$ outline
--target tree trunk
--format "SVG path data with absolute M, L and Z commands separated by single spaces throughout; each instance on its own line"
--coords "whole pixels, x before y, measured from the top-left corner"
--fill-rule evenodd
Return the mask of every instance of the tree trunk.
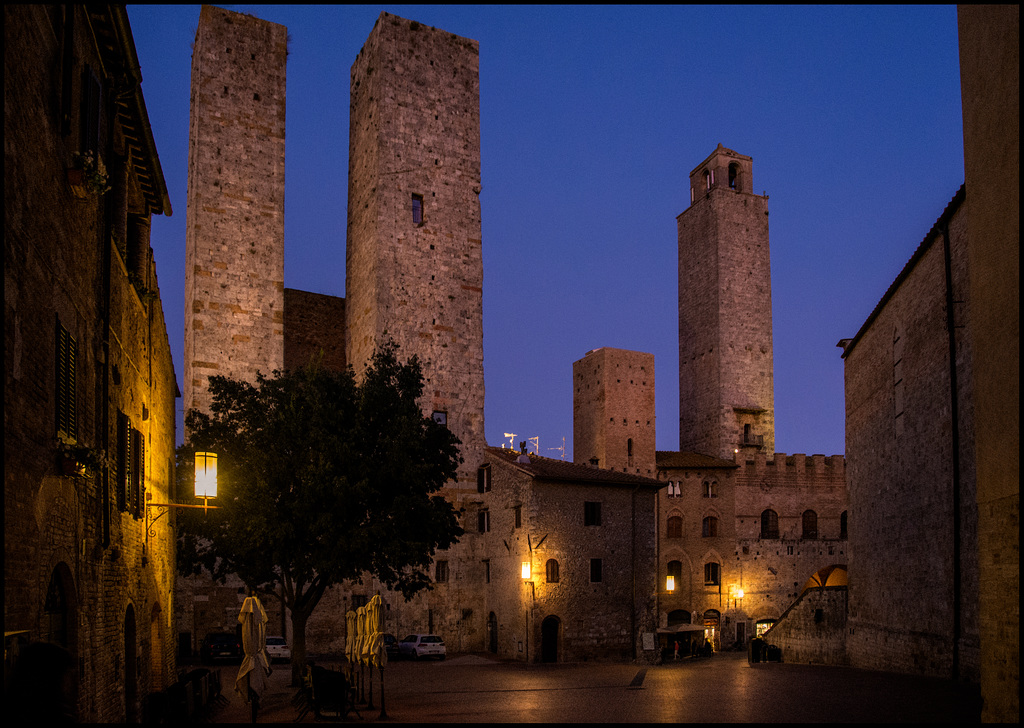
M 306 640 L 305 632 L 310 610 L 306 609 L 297 609 L 293 607 L 291 610 L 293 635 L 292 656 L 291 664 L 292 668 L 292 677 L 291 684 L 293 688 L 302 685 L 302 676 L 305 670 L 307 663 Z

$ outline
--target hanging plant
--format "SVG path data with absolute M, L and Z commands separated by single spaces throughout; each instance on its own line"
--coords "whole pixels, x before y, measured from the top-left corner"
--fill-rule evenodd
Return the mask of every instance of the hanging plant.
M 109 176 L 101 158 L 92 151 L 88 151 L 84 153 L 74 153 L 73 158 L 74 167 L 67 170 L 68 181 L 76 197 L 82 199 L 92 196 L 100 196 L 111 190 L 108 182 Z

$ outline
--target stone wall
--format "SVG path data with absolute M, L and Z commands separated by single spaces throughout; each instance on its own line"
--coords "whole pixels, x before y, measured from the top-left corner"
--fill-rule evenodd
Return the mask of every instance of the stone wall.
M 731 459 L 737 448 L 744 454 L 760 451 L 769 454 L 774 451 L 774 406 L 772 320 L 767 197 L 752 194 L 751 159 L 720 146 L 690 174 L 694 194 L 691 206 L 677 217 L 679 257 L 680 450 Z M 741 167 L 739 188 L 728 187 L 728 169 L 732 164 Z
M 214 374 L 254 382 L 257 371 L 266 374 L 283 367 L 284 265 L 284 180 L 287 32 L 286 27 L 212 6 L 203 6 L 193 49 L 186 232 L 184 408 L 209 411 L 208 377 Z
M 422 406 L 425 414 L 444 413 L 448 426 L 461 440 L 465 463 L 453 488 L 470 492 L 475 485 L 475 471 L 485 445 L 482 310 L 483 271 L 481 245 L 480 178 L 479 54 L 477 42 L 382 12 L 351 69 L 349 193 L 346 274 L 347 359 L 358 375 L 367 365 L 376 345 L 389 336 L 400 346 L 399 358 L 420 357 L 426 383 Z
M 775 625 L 764 634 L 765 643 L 781 648 L 782 662 L 807 664 L 848 665 L 845 646 L 847 605 L 847 587 L 840 586 L 807 589 L 789 608 Z
M 977 564 L 977 511 L 974 476 L 971 331 L 966 325 L 970 298 L 967 283 L 966 226 L 969 209 L 962 190 L 954 198 L 857 335 L 845 348 L 848 480 L 850 492 L 849 653 L 852 666 L 977 680 L 978 661 Z M 952 289 L 947 292 L 947 262 Z

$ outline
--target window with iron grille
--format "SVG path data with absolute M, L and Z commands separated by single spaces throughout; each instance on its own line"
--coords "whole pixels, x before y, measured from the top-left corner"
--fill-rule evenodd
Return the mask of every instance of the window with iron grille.
M 444 583 L 448 581 L 449 573 L 447 560 L 440 560 L 435 562 L 435 583 Z

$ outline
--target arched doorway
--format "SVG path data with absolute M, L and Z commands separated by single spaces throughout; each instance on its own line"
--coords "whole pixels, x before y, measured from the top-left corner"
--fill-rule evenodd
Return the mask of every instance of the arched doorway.
M 541 661 L 547 663 L 553 663 L 558 661 L 558 645 L 560 625 L 560 619 L 553 615 L 545 618 L 541 625 Z
M 129 604 L 126 610 L 124 621 L 124 679 L 125 715 L 127 723 L 134 723 L 138 722 L 137 702 L 138 698 L 137 681 L 138 668 L 137 657 L 137 629 L 133 605 Z
M 488 649 L 492 654 L 497 654 L 498 650 L 498 625 L 496 616 L 494 612 L 490 612 L 487 622 L 487 631 Z

